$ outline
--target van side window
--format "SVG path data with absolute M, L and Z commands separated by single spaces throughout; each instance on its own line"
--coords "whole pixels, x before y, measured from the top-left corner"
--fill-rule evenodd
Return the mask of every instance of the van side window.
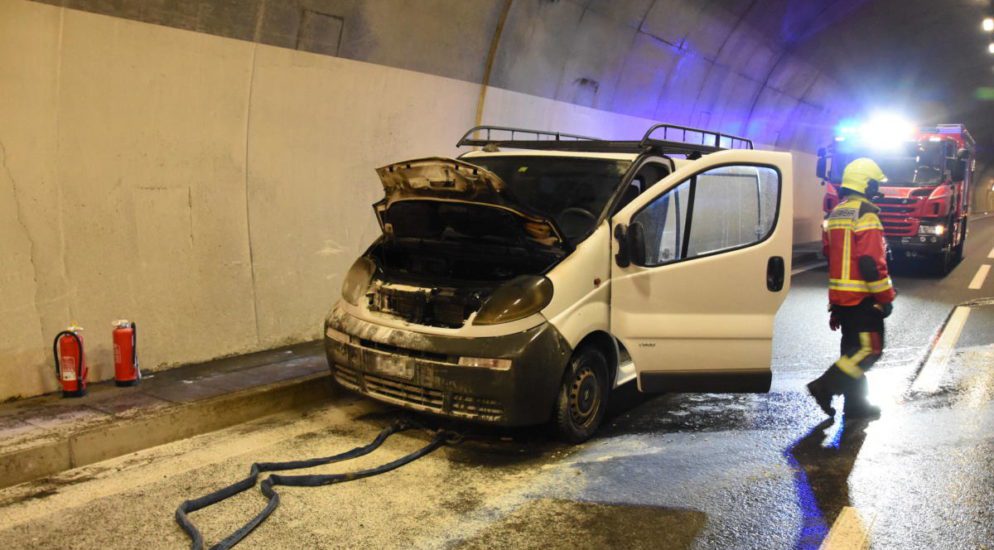
M 616 213 L 626 206 L 646 190 L 654 183 L 664 178 L 669 172 L 669 166 L 654 161 L 650 161 L 645 163 L 633 178 L 630 184 L 626 187 L 613 211 L 612 215 Z
M 776 218 L 780 182 L 778 173 L 772 168 L 744 166 L 731 166 L 715 169 L 697 176 L 693 204 L 693 216 L 687 253 L 688 258 L 755 243 L 765 239 L 771 231 Z
M 681 183 L 650 203 L 631 219 L 631 225 L 640 224 L 644 232 L 646 266 L 655 266 L 750 245 L 766 239 L 772 231 L 776 219 L 780 193 L 780 174 L 772 168 L 757 166 L 723 166 L 697 175 Z
M 647 265 L 662 265 L 680 259 L 683 245 L 686 222 L 686 214 L 690 189 L 690 181 L 681 184 L 650 203 L 631 220 L 631 225 L 640 224 L 644 231 L 646 252 L 645 256 Z

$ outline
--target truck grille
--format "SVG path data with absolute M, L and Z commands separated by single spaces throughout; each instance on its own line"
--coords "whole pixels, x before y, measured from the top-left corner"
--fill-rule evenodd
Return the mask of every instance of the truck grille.
M 917 229 L 917 225 L 914 220 L 902 219 L 882 218 L 881 221 L 884 227 L 884 232 L 886 236 L 915 236 Z
M 917 206 L 918 199 L 884 198 L 879 198 L 873 201 L 881 210 L 882 214 L 908 214 L 914 212 Z

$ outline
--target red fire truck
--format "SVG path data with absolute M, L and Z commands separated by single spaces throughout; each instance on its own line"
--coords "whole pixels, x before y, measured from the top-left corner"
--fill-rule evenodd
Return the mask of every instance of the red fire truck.
M 845 166 L 855 158 L 868 157 L 875 160 L 889 179 L 880 186 L 880 195 L 871 200 L 881 209 L 880 216 L 891 253 L 895 258 L 905 257 L 917 262 L 926 262 L 935 272 L 945 275 L 962 259 L 967 233 L 969 198 L 975 163 L 975 141 L 963 124 L 946 124 L 911 131 L 905 139 L 892 140 L 884 146 L 854 132 L 841 133 L 830 146 L 818 151 L 817 175 L 826 189 L 822 207 L 827 215 L 839 202 L 839 191 Z

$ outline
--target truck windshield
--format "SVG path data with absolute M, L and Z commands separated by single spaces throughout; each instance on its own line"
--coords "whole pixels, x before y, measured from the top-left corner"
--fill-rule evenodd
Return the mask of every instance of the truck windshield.
M 507 185 L 506 194 L 511 201 L 524 207 L 532 212 L 554 220 L 572 245 L 592 231 L 599 216 L 618 187 L 631 162 L 626 160 L 581 158 L 573 157 L 520 155 L 465 158 L 467 162 L 483 167 L 497 174 Z
M 831 179 L 834 183 L 841 183 L 845 166 L 851 161 L 864 156 L 872 158 L 880 167 L 888 179 L 887 186 L 920 186 L 937 185 L 943 181 L 944 171 L 944 157 L 941 143 L 928 142 L 922 143 L 912 142 L 896 155 L 892 154 L 886 156 L 868 151 L 849 151 L 837 153 L 833 159 Z
M 907 186 L 935 185 L 942 182 L 942 168 L 923 164 L 915 157 L 890 157 L 878 159 L 878 164 L 888 179 L 887 185 L 896 186 Z

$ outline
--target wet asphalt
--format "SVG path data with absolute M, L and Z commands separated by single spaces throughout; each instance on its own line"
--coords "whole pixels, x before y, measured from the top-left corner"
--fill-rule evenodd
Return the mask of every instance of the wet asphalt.
M 542 428 L 508 431 L 462 426 L 471 437 L 388 474 L 329 487 L 281 489 L 282 507 L 242 544 L 248 548 L 819 548 L 845 508 L 859 512 L 870 548 L 994 548 L 994 305 L 976 302 L 935 391 L 916 392 L 911 389 L 953 307 L 994 295 L 994 280 L 975 291 L 967 288 L 994 245 L 994 218 L 973 221 L 966 259 L 944 278 L 898 262 L 892 271 L 899 294 L 893 315 L 887 320 L 887 350 L 870 374 L 871 399 L 883 408 L 883 416 L 873 422 L 826 418 L 804 392 L 804 384 L 820 374 L 837 356 L 839 335 L 828 330 L 824 268 L 794 275 L 789 296 L 777 318 L 771 393 L 758 395 L 673 394 L 647 397 L 626 386 L 613 395 L 610 415 L 598 437 L 574 448 L 550 441 Z M 171 518 L 180 501 L 243 477 L 252 461 L 289 459 L 334 454 L 365 443 L 398 416 L 397 410 L 361 398 L 343 396 L 304 415 L 282 415 L 160 447 L 0 492 L 0 538 L 13 547 L 84 548 L 184 547 L 188 542 Z M 192 514 L 212 544 L 266 503 L 253 489 L 214 510 Z M 390 437 L 382 449 L 349 465 L 322 466 L 322 473 L 348 471 L 392 460 L 427 443 L 428 433 L 412 431 Z

